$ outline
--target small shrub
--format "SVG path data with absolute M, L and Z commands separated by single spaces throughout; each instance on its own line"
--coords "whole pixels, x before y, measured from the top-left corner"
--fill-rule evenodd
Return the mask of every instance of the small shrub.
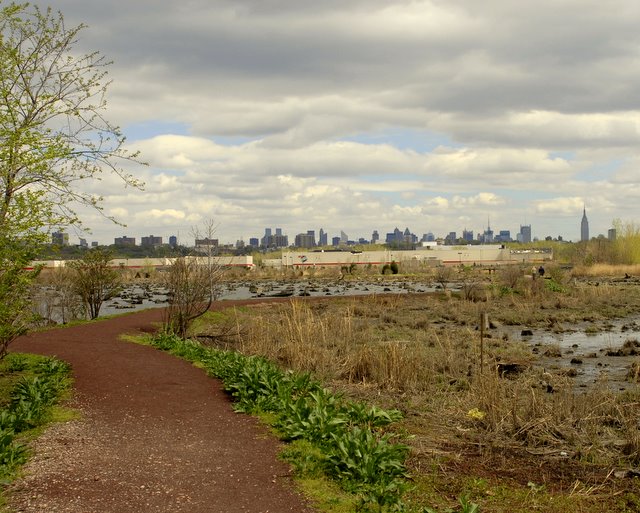
M 29 365 L 27 358 L 23 355 L 15 353 L 9 353 L 7 357 L 7 370 L 10 372 L 21 372 L 27 369 Z
M 15 442 L 14 437 L 14 431 L 10 429 L 0 429 L 0 475 L 5 477 L 13 473 L 13 472 L 17 467 L 25 462 L 27 458 L 27 448 L 25 445 Z
M 332 443 L 327 449 L 326 461 L 327 465 L 327 472 L 342 483 L 345 489 L 356 492 L 365 491 L 371 495 L 370 499 L 380 505 L 388 505 L 399 502 L 399 496 L 406 488 L 404 479 L 408 477 L 404 463 L 408 452 L 408 446 L 401 444 L 392 443 L 388 434 L 378 438 L 369 430 L 356 426 L 339 436 L 332 434 Z

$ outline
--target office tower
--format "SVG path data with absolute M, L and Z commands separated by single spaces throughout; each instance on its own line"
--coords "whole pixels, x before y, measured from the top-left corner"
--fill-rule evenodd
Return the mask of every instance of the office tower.
M 583 209 L 583 216 L 581 222 L 581 241 L 588 241 L 589 239 L 589 227 L 588 220 L 586 214 L 586 205 Z
M 69 244 L 69 234 L 62 232 L 58 231 L 60 232 L 56 232 L 52 233 L 52 244 L 54 244 L 60 246 L 68 246 Z
M 328 245 L 328 233 L 324 232 L 323 228 L 320 228 L 319 232 L 319 236 L 318 245 L 320 246 L 324 246 Z

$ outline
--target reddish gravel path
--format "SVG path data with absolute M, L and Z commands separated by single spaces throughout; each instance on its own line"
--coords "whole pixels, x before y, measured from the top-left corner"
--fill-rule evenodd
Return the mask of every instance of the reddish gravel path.
M 129 513 L 165 512 L 169 513 L 260 513 L 311 512 L 312 508 L 293 490 L 288 467 L 277 460 L 278 443 L 250 417 L 233 413 L 228 397 L 222 392 L 220 383 L 188 363 L 152 348 L 118 340 L 121 333 L 151 332 L 160 320 L 159 310 L 149 310 L 140 313 L 73 327 L 32 334 L 21 338 L 12 345 L 13 351 L 54 355 L 72 364 L 75 381 L 76 402 L 82 413 L 82 420 L 53 426 L 36 442 L 36 456 L 26 469 L 26 476 L 12 487 L 10 504 L 17 512 L 50 513 Z

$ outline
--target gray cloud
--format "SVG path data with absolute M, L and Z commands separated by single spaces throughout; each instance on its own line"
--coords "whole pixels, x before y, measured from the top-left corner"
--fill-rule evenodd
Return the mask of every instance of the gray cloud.
M 640 4 L 629 0 L 542 0 L 531 4 L 506 0 L 401 1 L 363 0 L 238 0 L 190 1 L 146 0 L 101 2 L 51 0 L 51 5 L 65 14 L 68 24 L 86 23 L 89 27 L 80 34 L 79 49 L 98 50 L 114 61 L 108 117 L 128 129 L 155 122 L 183 124 L 187 133 L 178 138 L 153 138 L 156 134 L 136 134 L 134 142 L 152 165 L 141 172 L 149 187 L 141 199 L 109 182 L 90 186 L 106 192 L 108 205 L 142 225 L 146 215 L 150 225 L 168 229 L 185 225 L 197 215 L 217 214 L 230 233 L 248 233 L 250 224 L 298 223 L 299 229 L 322 222 L 351 230 L 386 229 L 375 223 L 424 225 L 423 231 L 450 231 L 456 219 L 485 219 L 488 209 L 499 223 L 541 215 L 541 228 L 575 237 L 579 227 L 569 219 L 581 201 L 599 207 L 604 228 L 612 217 L 639 216 L 640 190 L 635 186 L 640 138 L 640 31 Z M 415 132 L 444 139 L 439 148 L 402 146 L 402 141 L 344 142 L 387 130 Z M 222 138 L 251 138 L 227 146 Z M 568 221 L 560 226 L 552 218 L 555 213 Z

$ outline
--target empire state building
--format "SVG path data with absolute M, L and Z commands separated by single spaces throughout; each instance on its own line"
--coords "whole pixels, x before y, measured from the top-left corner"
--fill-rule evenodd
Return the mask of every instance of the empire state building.
M 583 212 L 583 216 L 581 222 L 581 241 L 588 241 L 589 239 L 589 227 L 588 220 L 586 214 L 586 207 L 584 207 Z

